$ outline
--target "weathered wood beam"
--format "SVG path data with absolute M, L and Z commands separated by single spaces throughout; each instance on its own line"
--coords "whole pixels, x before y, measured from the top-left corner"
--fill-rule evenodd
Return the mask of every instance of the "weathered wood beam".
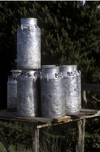
M 82 84 L 82 90 L 90 91 L 99 92 L 100 92 L 100 84 Z
M 11 152 L 11 151 L 3 135 L 0 130 L 0 140 L 4 146 L 7 151 L 7 152 Z
M 39 152 L 39 128 L 38 130 L 37 125 L 33 124 L 32 127 L 32 152 Z
M 76 152 L 84 152 L 84 141 L 85 127 L 85 119 L 83 119 L 78 121 L 77 120 L 76 133 L 76 148 L 75 146 Z

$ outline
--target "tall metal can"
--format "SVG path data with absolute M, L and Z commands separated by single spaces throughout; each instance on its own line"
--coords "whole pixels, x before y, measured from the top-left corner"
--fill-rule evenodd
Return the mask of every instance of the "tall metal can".
M 82 108 L 81 105 L 81 71 L 77 70 L 77 65 L 73 65 L 74 67 L 74 72 L 76 72 L 78 79 L 78 85 L 79 97 L 79 102 L 80 110 Z
M 7 110 L 10 111 L 16 111 L 17 103 L 17 78 L 19 74 L 20 76 L 21 70 L 12 70 L 9 72 L 12 72 L 12 75 L 10 76 L 8 76 L 7 89 Z
M 37 25 L 37 19 L 35 18 L 22 18 L 21 21 L 21 25 L 17 30 L 17 67 L 20 69 L 40 69 L 41 67 L 41 30 Z
M 71 72 L 75 70 L 73 69 L 76 68 L 72 65 L 62 65 L 61 67 L 60 65 L 59 71 L 62 72 L 63 72 L 63 74 L 67 72 Z
M 59 118 L 65 116 L 65 98 L 64 85 L 62 80 L 62 78 L 63 80 L 62 75 L 59 74 L 59 67 L 53 67 L 49 68 L 43 68 L 45 69 L 41 72 L 40 79 L 41 96 L 41 115 L 42 117 L 51 118 Z
M 46 68 L 56 67 L 56 65 L 42 65 L 42 71 L 45 67 Z
M 17 78 L 17 116 L 23 116 L 21 117 L 28 116 L 38 116 L 39 113 L 38 108 L 39 104 L 38 106 L 39 103 L 38 88 L 37 74 L 35 70 L 22 70 L 21 76 L 20 74 Z
M 64 78 L 65 93 L 66 103 L 66 113 L 67 115 L 72 114 L 76 112 L 79 112 L 80 110 L 79 95 L 78 80 L 78 78 L 76 72 L 74 72 L 74 66 L 72 65 L 63 65 L 65 66 L 60 66 L 60 73 L 61 71 Z

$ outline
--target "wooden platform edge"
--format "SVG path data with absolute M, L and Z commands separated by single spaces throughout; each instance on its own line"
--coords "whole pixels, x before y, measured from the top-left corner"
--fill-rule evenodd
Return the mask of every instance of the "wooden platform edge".
M 53 119 L 53 122 L 60 122 L 65 121 L 71 119 L 71 116 L 64 116 L 66 117 L 59 118 L 55 119 L 57 118 Z

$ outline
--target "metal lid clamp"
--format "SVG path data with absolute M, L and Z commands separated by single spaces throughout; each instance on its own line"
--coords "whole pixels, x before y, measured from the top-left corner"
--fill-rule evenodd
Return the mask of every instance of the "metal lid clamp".
M 27 26 L 30 32 L 31 29 L 30 24 L 28 23 L 24 24 L 21 24 L 21 30 L 26 29 L 27 29 Z M 24 25 L 27 25 L 25 28 Z
M 34 81 L 35 83 L 37 79 L 37 75 L 35 75 Z

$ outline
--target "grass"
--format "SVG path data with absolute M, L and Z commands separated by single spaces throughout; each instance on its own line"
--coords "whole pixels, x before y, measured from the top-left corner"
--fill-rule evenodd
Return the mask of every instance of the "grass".
M 17 151 L 16 148 L 14 145 L 10 145 L 9 148 L 10 148 L 12 152 L 32 152 L 32 149 L 26 150 L 23 145 L 19 144 L 17 144 Z M 1 141 L 0 143 L 0 152 L 7 152 L 5 148 L 2 143 Z

